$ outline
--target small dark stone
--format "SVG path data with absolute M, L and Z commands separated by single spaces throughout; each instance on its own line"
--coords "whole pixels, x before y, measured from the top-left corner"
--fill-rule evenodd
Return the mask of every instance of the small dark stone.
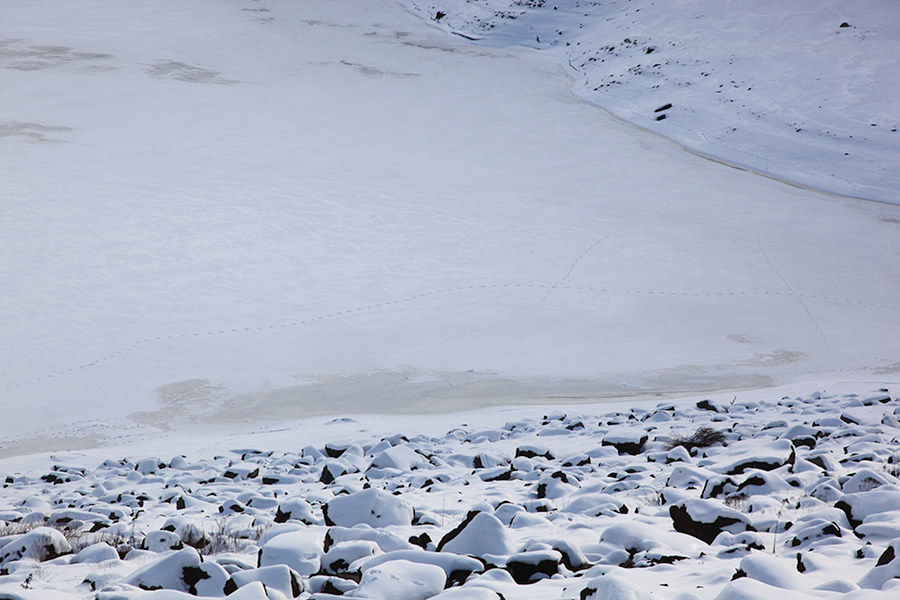
M 239 589 L 236 583 L 233 578 L 229 578 L 227 582 L 226 582 L 224 586 L 223 591 L 226 596 L 231 595 Z
M 518 584 L 522 585 L 534 582 L 537 575 L 543 575 L 550 577 L 558 572 L 558 562 L 551 560 L 545 560 L 541 561 L 536 564 L 524 562 L 519 562 L 515 560 L 510 560 L 506 565 L 507 570 L 513 578 Z
M 512 474 L 512 470 L 505 470 L 499 474 L 492 477 L 489 477 L 483 480 L 486 482 L 503 481 L 507 481 L 511 479 Z
M 670 507 L 670 516 L 673 522 L 673 526 L 676 531 L 692 536 L 703 541 L 708 544 L 711 544 L 724 528 L 739 522 L 739 520 L 733 518 L 721 516 L 717 517 L 715 521 L 711 523 L 699 522 L 694 520 L 689 513 L 686 506 L 674 505 Z
M 326 444 L 324 448 L 326 455 L 331 458 L 335 459 L 340 457 L 346 450 L 350 446 L 335 446 L 330 444 Z
M 761 477 L 757 475 L 750 477 L 741 483 L 738 487 L 738 492 L 748 486 L 762 486 L 766 484 L 765 480 Z
M 697 402 L 696 407 L 701 410 L 705 410 L 714 412 L 718 413 L 719 412 L 718 408 L 713 405 L 710 400 L 704 400 Z
M 895 559 L 895 551 L 893 545 L 889 545 L 884 552 L 879 558 L 875 566 L 882 566 L 887 564 L 891 562 Z
M 453 570 L 449 575 L 447 579 L 447 587 L 455 587 L 460 586 L 467 581 L 472 572 L 465 570 Z
M 840 500 L 835 503 L 834 507 L 844 512 L 846 515 L 852 527 L 855 529 L 862 524 L 862 520 L 854 518 L 852 512 L 852 508 L 850 504 L 843 500 Z
M 658 113 L 669 109 L 673 106 L 670 102 L 661 106 L 654 110 L 654 112 Z M 705 401 L 703 402 L 707 402 L 709 401 Z
M 841 414 L 840 419 L 844 422 L 848 424 L 855 425 L 860 425 L 859 421 L 849 416 L 844 413 L 845 414 Z
M 529 449 L 525 449 L 517 448 L 515 456 L 516 458 L 521 457 L 529 458 L 534 458 L 539 456 L 548 460 L 554 460 L 553 455 L 548 451 L 545 453 L 540 455 L 533 451 Z
M 842 28 L 846 28 L 850 27 L 849 23 L 847 22 L 842 22 L 839 27 Z
M 196 584 L 202 580 L 210 578 L 210 575 L 201 568 L 188 566 L 182 569 L 182 578 L 187 586 L 190 593 L 197 596 Z

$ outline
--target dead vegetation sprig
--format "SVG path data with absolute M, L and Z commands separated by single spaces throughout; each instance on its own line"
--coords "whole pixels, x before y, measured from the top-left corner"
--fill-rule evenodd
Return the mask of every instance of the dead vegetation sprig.
M 667 450 L 671 450 L 679 446 L 683 447 L 690 452 L 693 448 L 701 448 L 710 446 L 716 444 L 724 444 L 726 440 L 724 433 L 707 426 L 701 426 L 691 434 L 677 434 L 673 435 L 669 438 L 665 447 Z

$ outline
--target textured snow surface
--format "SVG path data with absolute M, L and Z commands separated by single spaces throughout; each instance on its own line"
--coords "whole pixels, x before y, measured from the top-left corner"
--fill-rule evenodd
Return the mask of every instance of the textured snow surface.
M 490 405 L 651 398 L 797 382 L 861 379 L 889 383 L 897 374 L 900 207 L 825 196 L 712 163 L 573 98 L 558 55 L 529 49 L 478 45 L 434 27 L 390 0 L 133 2 L 0 1 L 0 179 L 2 187 L 0 284 L 0 385 L 5 411 L 0 428 L 3 455 L 113 443 L 123 432 L 156 435 L 157 428 L 217 431 L 326 414 L 435 412 Z M 892 60 L 890 18 L 877 11 L 879 34 L 857 39 L 865 24 L 815 33 L 845 44 L 885 43 L 866 55 Z M 386 453 L 379 464 L 401 466 L 413 456 Z M 880 120 L 872 135 L 892 135 Z M 708 43 L 711 60 L 726 51 Z M 604 3 L 585 12 L 620 9 Z M 681 111 L 661 123 L 678 124 Z
M 286 598 L 371 598 L 387 600 L 439 598 L 610 599 L 695 598 L 895 598 L 900 578 L 900 457 L 897 401 L 884 389 L 878 395 L 822 392 L 798 396 L 759 391 L 728 398 L 675 400 L 632 407 L 600 405 L 542 414 L 536 410 L 508 409 L 409 419 L 405 424 L 385 420 L 308 422 L 280 431 L 221 438 L 177 437 L 116 447 L 0 461 L 0 591 L 12 598 L 47 599 L 68 591 L 78 598 L 149 600 L 193 597 Z M 723 442 L 697 447 L 673 458 L 670 443 L 703 426 L 723 433 Z M 626 423 L 649 437 L 641 453 L 617 452 L 603 443 Z M 412 468 L 386 468 L 375 463 L 387 448 L 402 448 L 424 458 Z M 322 477 L 338 445 L 359 451 L 348 471 L 336 478 Z M 734 474 L 724 469 L 737 452 L 758 466 Z M 789 444 L 793 453 L 778 464 L 770 463 L 772 446 Z M 847 410 L 870 417 L 865 425 L 829 417 Z M 349 528 L 331 520 L 356 512 L 358 522 Z M 815 432 L 811 439 L 795 435 L 800 427 Z M 573 508 L 583 498 L 596 498 L 595 503 Z
M 182 600 L 199 596 L 253 600 L 420 597 L 525 600 L 609 598 L 890 598 L 900 587 L 900 496 L 897 407 L 900 215 L 896 200 L 896 85 L 896 31 L 889 3 L 754 4 L 568 3 L 519 2 L 508 16 L 500 2 L 430 4 L 384 0 L 0 1 L 0 332 L 0 486 L 0 596 L 12 599 Z M 713 162 L 576 98 L 575 94 L 697 150 L 820 189 L 885 200 L 877 203 L 826 194 Z M 721 443 L 690 448 L 668 444 L 703 427 L 722 434 Z M 786 60 L 787 40 L 824 58 Z M 487 36 L 479 44 L 447 31 Z M 749 34 L 765 51 L 745 52 Z M 558 19 L 560 32 L 534 31 Z
M 576 94 L 629 121 L 677 141 L 704 154 L 818 189 L 900 204 L 900 172 L 900 82 L 900 13 L 894 3 L 875 0 L 808 0 L 786 3 L 775 0 L 745 2 L 710 0 L 607 0 L 403 0 L 412 10 L 448 30 L 494 46 L 519 45 L 549 51 L 565 66 L 574 80 Z

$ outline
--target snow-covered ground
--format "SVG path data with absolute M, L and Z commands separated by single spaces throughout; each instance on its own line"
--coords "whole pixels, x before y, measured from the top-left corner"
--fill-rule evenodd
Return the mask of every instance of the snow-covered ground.
M 538 48 L 554 56 L 575 81 L 575 93 L 624 119 L 671 138 L 702 154 L 818 189 L 900 204 L 900 131 L 900 14 L 895 3 L 875 0 L 805 0 L 786 4 L 777 0 L 743 2 L 712 0 L 609 0 L 403 0 L 412 10 L 447 30 L 492 45 L 514 45 Z
M 133 585 L 184 586 L 182 567 L 211 595 L 227 571 L 242 598 L 261 598 L 263 576 L 271 599 L 294 594 L 285 568 L 260 574 L 254 567 L 291 563 L 308 591 L 325 584 L 300 565 L 325 564 L 325 505 L 366 485 L 401 492 L 383 533 L 345 533 L 347 572 L 364 578 L 356 597 L 426 597 L 447 582 L 439 566 L 497 565 L 448 598 L 527 598 L 612 596 L 771 597 L 769 584 L 798 594 L 873 597 L 891 593 L 885 552 L 895 535 L 896 464 L 896 402 L 883 391 L 899 384 L 900 212 L 896 201 L 895 78 L 883 76 L 872 89 L 869 69 L 894 70 L 892 12 L 872 4 L 872 24 L 864 24 L 856 4 L 829 3 L 840 21 L 826 33 L 858 54 L 841 68 L 858 84 L 835 89 L 834 103 L 856 108 L 805 113 L 803 132 L 783 133 L 781 101 L 806 111 L 813 84 L 799 86 L 777 43 L 754 55 L 734 32 L 751 22 L 708 16 L 710 76 L 754 84 L 728 93 L 743 110 L 704 99 L 710 84 L 676 87 L 697 65 L 684 66 L 686 29 L 677 23 L 700 4 L 643 5 L 584 4 L 583 32 L 521 47 L 553 6 L 539 2 L 485 31 L 497 2 L 431 4 L 382 0 L 102 1 L 0 0 L 0 332 L 0 467 L 5 477 L 0 596 L 94 598 L 88 574 L 104 598 L 181 598 L 177 592 L 138 592 Z M 668 58 L 657 74 L 661 96 L 641 91 L 646 71 L 595 91 L 608 75 L 590 59 L 609 27 L 620 33 L 639 39 L 603 59 L 627 70 L 637 53 Z M 691 509 L 714 520 L 728 500 L 757 532 L 708 542 L 677 533 L 672 507 L 704 495 Z M 200 560 L 190 549 L 166 554 L 168 518 L 180 537 L 230 528 L 218 538 L 240 554 Z M 693 456 L 661 450 L 672 432 L 689 434 L 703 424 L 726 433 L 725 443 Z M 473 509 L 497 518 L 476 517 L 503 542 L 498 552 L 463 538 L 436 547 Z M 556 563 L 579 550 L 590 569 L 556 564 L 558 578 L 528 586 L 512 559 Z M 353 553 L 380 554 L 423 532 L 421 554 L 353 570 Z M 629 512 L 565 510 L 579 496 L 598 496 Z M 814 39 L 791 13 L 758 10 L 753 23 L 785 22 Z M 104 541 L 76 561 L 59 539 L 69 517 L 68 546 Z M 782 517 L 813 532 L 799 543 L 799 563 Z M 736 454 L 759 458 L 753 472 L 726 475 Z M 849 143 L 863 113 L 877 116 L 865 141 Z M 774 175 L 768 178 L 685 151 L 684 146 Z M 379 588 L 394 576 L 423 582 L 419 591 Z M 641 440 L 647 445 L 635 457 L 601 444 Z M 860 515 L 834 512 L 866 490 Z M 328 445 L 353 444 L 351 455 L 328 462 Z M 552 449 L 549 458 L 514 456 L 522 446 Z M 41 549 L 50 541 L 63 556 L 46 563 Z M 277 515 L 293 505 L 312 525 Z M 330 514 L 353 514 L 363 505 L 341 502 Z M 762 143 L 774 165 L 748 159 Z M 820 192 L 810 188 L 885 200 L 881 204 Z M 672 481 L 680 462 L 697 477 Z M 257 565 L 253 549 L 267 546 L 270 561 Z M 773 452 L 790 463 L 764 470 Z M 309 556 L 287 558 L 296 545 L 309 546 Z M 794 425 L 824 432 L 811 442 Z M 720 135 L 723 122 L 738 124 L 733 135 Z M 847 139 L 821 133 L 832 123 Z M 259 538 L 246 547 L 230 533 Z M 488 37 L 474 42 L 446 30 Z M 640 126 L 619 121 L 584 98 Z M 574 3 L 555 10 L 574 19 Z M 720 412 L 697 408 L 708 397 Z M 812 168 L 840 168 L 839 178 Z M 723 71 L 723 56 L 740 55 Z M 577 453 L 591 462 L 566 464 Z
M 539 51 L 479 46 L 430 26 L 392 2 L 235 2 L 4 2 L 0 34 L 3 212 L 0 311 L 0 386 L 9 408 L 0 428 L 9 454 L 30 447 L 88 445 L 114 438 L 127 428 L 199 420 L 205 423 L 343 413 L 436 411 L 498 403 L 637 397 L 839 379 L 897 377 L 899 207 L 825 195 L 715 164 L 574 99 L 556 57 Z
M 0 598 L 13 599 L 181 600 L 197 596 L 263 600 L 290 598 L 477 599 L 649 600 L 653 598 L 763 600 L 780 595 L 801 599 L 894 598 L 900 582 L 898 407 L 890 391 L 843 389 L 796 396 L 777 390 L 628 406 L 494 409 L 440 417 L 418 416 L 402 423 L 387 417 L 306 420 L 302 427 L 216 438 L 182 436 L 107 448 L 0 462 L 4 478 L 0 516 L 6 523 L 0 543 Z

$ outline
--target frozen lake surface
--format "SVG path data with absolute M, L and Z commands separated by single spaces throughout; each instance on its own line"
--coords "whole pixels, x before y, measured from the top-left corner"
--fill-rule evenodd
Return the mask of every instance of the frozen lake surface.
M 294 418 L 320 414 L 432 412 L 494 404 L 570 402 L 677 395 L 820 380 L 896 380 L 900 208 L 805 190 L 701 158 L 577 99 L 556 55 L 533 50 L 472 45 L 385 1 L 365 2 L 91 3 L 5 2 L 0 30 L 2 215 L 0 387 L 8 410 L 0 430 L 9 444 L 93 445 L 129 427 Z

